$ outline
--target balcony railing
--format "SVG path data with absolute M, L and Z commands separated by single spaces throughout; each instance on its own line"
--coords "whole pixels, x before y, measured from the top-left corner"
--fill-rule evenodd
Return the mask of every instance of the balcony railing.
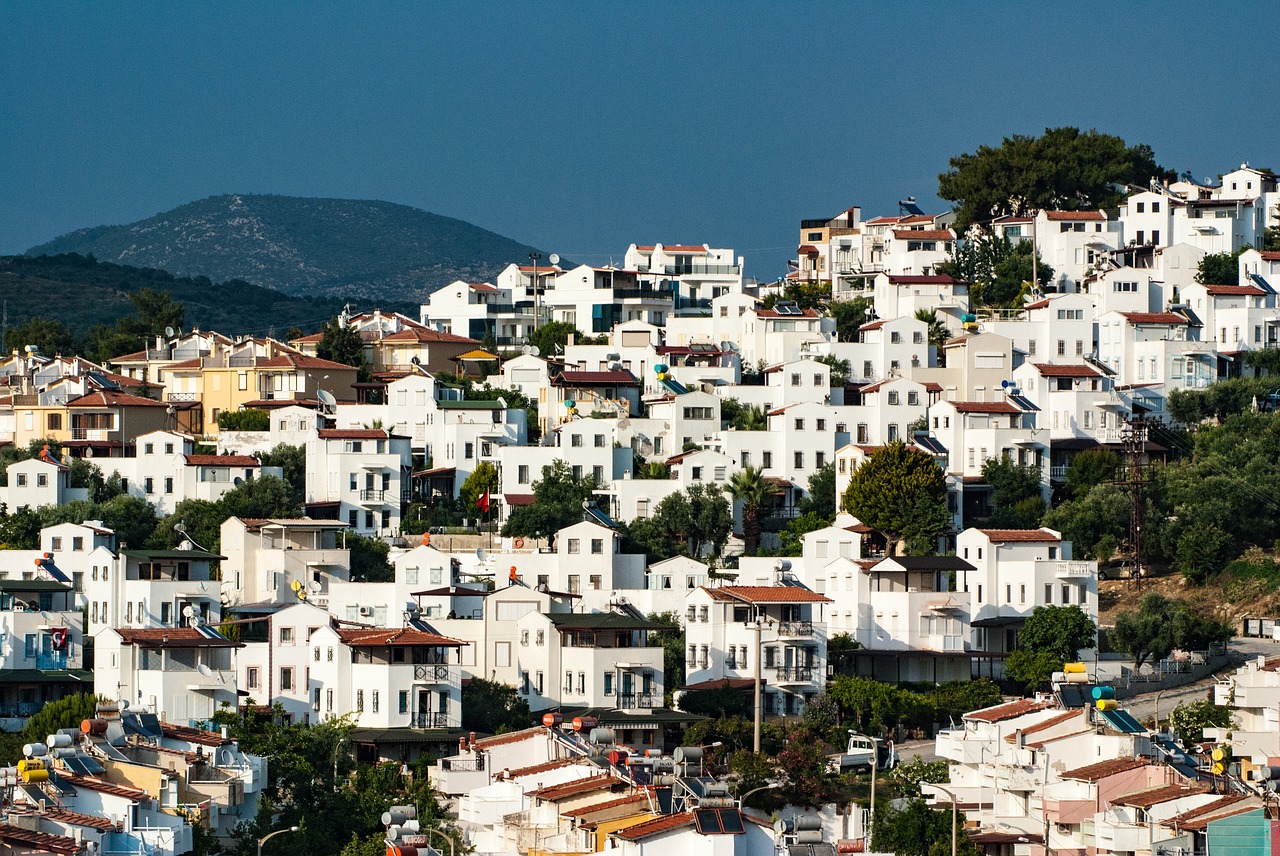
M 434 665 L 428 664 L 419 664 L 414 666 L 414 680 L 436 683 L 449 681 L 450 677 L 450 666 L 438 664 Z
M 389 491 L 377 489 L 365 489 L 360 491 L 360 501 L 384 501 Z
M 68 658 L 65 652 L 57 653 L 42 653 L 37 656 L 37 668 L 40 670 L 66 670 L 68 667 Z
M 655 695 L 647 693 L 633 693 L 631 694 L 620 694 L 618 697 L 618 707 L 622 709 L 652 709 L 655 705 Z
M 815 670 L 812 666 L 780 666 L 776 668 L 777 680 L 781 681 L 798 682 L 813 682 Z
M 709 274 L 710 275 L 738 275 L 741 270 L 739 266 L 733 265 L 692 264 L 690 265 L 667 265 L 663 267 L 664 274 L 670 276 Z
M 421 729 L 436 728 L 447 728 L 449 725 L 449 716 L 447 712 L 426 712 L 416 714 L 413 718 L 413 727 Z M 483 769 L 481 761 L 476 769 Z
M 200 394 L 195 392 L 175 392 L 166 394 L 166 400 L 170 402 L 195 402 L 201 400 Z
M 800 620 L 798 621 L 783 621 L 778 624 L 778 634 L 781 636 L 797 637 L 802 636 L 811 636 L 813 632 L 812 620 Z

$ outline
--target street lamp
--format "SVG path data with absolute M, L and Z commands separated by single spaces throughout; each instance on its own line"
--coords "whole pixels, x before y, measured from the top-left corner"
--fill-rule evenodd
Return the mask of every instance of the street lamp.
M 951 849 L 952 856 L 956 856 L 957 852 L 957 798 L 954 792 L 948 788 L 937 784 L 931 784 L 934 789 L 941 791 L 949 796 L 951 800 L 952 812 Z
M 456 856 L 455 851 L 455 841 L 441 830 L 429 827 L 425 827 L 420 830 L 421 832 L 429 834 L 437 834 L 444 838 L 448 843 L 450 852 L 450 856 Z
M 750 790 L 739 798 L 738 802 L 740 810 L 744 808 L 746 800 L 755 793 L 762 791 L 781 787 L 782 783 L 778 782 L 772 782 Z
M 257 856 L 262 856 L 263 845 L 273 837 L 281 834 L 300 831 L 297 825 L 291 827 L 274 831 L 257 840 Z

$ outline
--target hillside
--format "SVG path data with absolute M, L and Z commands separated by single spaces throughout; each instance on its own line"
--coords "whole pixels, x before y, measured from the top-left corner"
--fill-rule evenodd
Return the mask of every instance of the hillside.
M 216 281 L 241 279 L 294 295 L 360 298 L 364 301 L 420 301 L 436 289 L 458 278 L 473 281 L 491 280 L 507 264 L 525 259 L 533 248 L 459 220 L 388 202 L 259 195 L 222 195 L 196 201 L 129 225 L 92 227 L 73 232 L 28 250 L 27 255 L 78 253 L 104 261 L 165 270 L 179 276 L 204 276 Z
M 310 332 L 343 309 L 344 301 L 337 298 L 305 298 L 292 296 L 237 280 L 216 284 L 208 279 L 176 277 L 164 271 L 109 264 L 75 255 L 32 257 L 18 256 L 0 257 L 0 296 L 4 299 L 11 329 L 36 316 L 61 321 L 80 336 L 97 323 L 111 325 L 134 311 L 128 295 L 143 288 L 166 292 L 185 307 L 184 327 L 217 330 L 229 335 L 245 333 L 284 335 L 293 325 Z M 417 313 L 416 305 L 385 304 L 380 308 Z M 371 308 L 367 303 L 357 308 Z

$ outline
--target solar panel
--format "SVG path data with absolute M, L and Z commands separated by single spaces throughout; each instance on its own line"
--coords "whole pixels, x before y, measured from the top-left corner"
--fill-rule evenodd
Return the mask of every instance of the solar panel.
M 1009 401 L 1020 409 L 1026 412 L 1038 412 L 1039 408 L 1029 400 L 1023 396 L 1019 395 L 1007 395 Z
M 722 809 L 718 811 L 722 829 L 727 834 L 740 834 L 746 832 L 741 814 L 737 809 Z
M 741 816 L 737 809 L 718 808 L 705 809 L 699 808 L 694 811 L 695 824 L 699 833 L 704 835 L 743 834 L 745 830 Z
M 1099 711 L 1103 717 L 1113 728 L 1123 733 L 1142 733 L 1148 730 L 1139 723 L 1128 713 L 1122 710 Z

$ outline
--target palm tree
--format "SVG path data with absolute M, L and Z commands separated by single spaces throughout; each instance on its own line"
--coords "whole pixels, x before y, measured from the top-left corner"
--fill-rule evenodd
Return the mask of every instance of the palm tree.
M 755 406 L 742 409 L 735 426 L 736 430 L 749 431 L 762 431 L 767 430 L 768 426 L 766 415 L 762 408 Z
M 760 531 L 760 510 L 766 499 L 777 491 L 762 475 L 762 468 L 749 466 L 735 472 L 723 488 L 734 502 L 741 502 L 743 506 L 742 519 L 742 529 L 744 540 L 744 553 L 749 556 L 754 554 L 758 546 Z
M 914 317 L 918 320 L 925 322 L 928 326 L 927 335 L 927 342 L 938 349 L 938 354 L 940 365 L 944 357 L 942 347 L 951 337 L 951 332 L 944 321 L 939 318 L 935 309 L 921 309 L 916 311 Z

